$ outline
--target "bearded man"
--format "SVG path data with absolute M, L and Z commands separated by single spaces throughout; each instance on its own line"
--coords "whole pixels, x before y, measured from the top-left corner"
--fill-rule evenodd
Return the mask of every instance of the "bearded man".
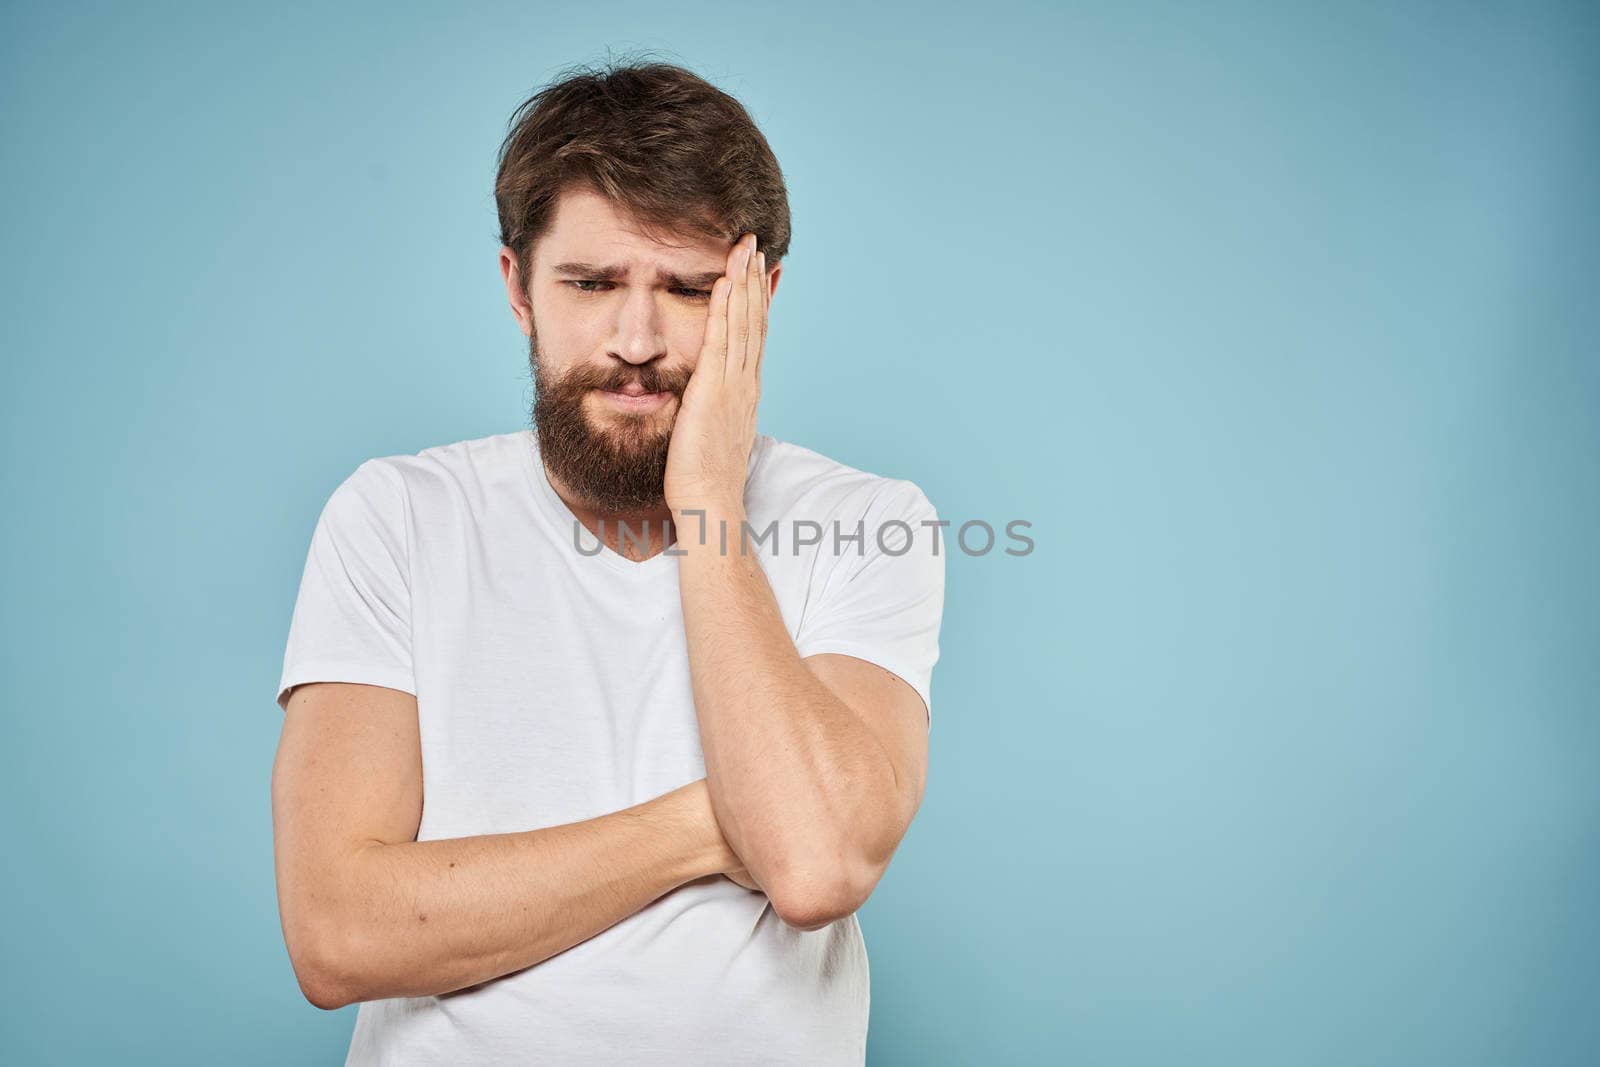
M 769 145 L 741 104 L 684 68 L 652 62 L 575 72 L 534 95 L 514 114 L 496 175 L 501 270 L 512 315 L 527 338 L 535 391 L 531 428 L 366 460 L 333 491 L 317 521 L 294 609 L 277 699 L 286 716 L 271 783 L 277 880 L 285 942 L 304 996 L 326 1010 L 359 1002 L 349 1063 L 862 1064 L 869 1011 L 868 961 L 856 912 L 878 883 L 923 798 L 944 583 L 940 519 L 916 483 L 865 472 L 756 430 L 767 321 L 791 235 L 785 183 Z

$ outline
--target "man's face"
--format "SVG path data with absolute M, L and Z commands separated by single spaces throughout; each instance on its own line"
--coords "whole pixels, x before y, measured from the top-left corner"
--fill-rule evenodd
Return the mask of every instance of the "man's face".
M 653 510 L 662 507 L 667 454 L 683 390 L 698 361 L 712 285 L 724 272 L 730 242 L 695 236 L 673 237 L 665 244 L 644 235 L 607 199 L 591 191 L 572 189 L 559 198 L 550 227 L 536 244 L 526 285 L 528 304 L 525 316 L 535 388 L 533 415 L 544 461 L 565 485 L 597 509 L 615 511 Z

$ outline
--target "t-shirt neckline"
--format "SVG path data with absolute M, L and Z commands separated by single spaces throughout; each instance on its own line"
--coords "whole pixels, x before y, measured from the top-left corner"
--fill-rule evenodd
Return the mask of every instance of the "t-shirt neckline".
M 679 555 L 663 550 L 642 561 L 631 560 L 619 553 L 583 526 L 550 482 L 538 450 L 536 430 L 526 429 L 518 432 L 520 456 L 535 496 L 557 530 L 564 546 L 585 560 L 598 561 L 617 573 L 648 576 L 673 572 Z M 766 451 L 765 435 L 757 433 L 746 475 L 746 486 Z M 581 538 L 577 545 L 572 542 L 574 535 Z M 599 551 L 590 551 L 597 544 Z

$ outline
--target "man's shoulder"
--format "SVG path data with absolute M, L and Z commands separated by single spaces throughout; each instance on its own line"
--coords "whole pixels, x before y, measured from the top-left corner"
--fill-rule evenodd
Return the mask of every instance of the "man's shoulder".
M 522 477 L 524 469 L 521 452 L 531 447 L 529 430 L 495 434 L 430 446 L 413 453 L 399 453 L 376 456 L 365 461 L 357 468 L 356 474 L 369 478 L 381 478 L 403 487 L 406 491 L 424 494 L 443 490 L 486 489 L 505 479 Z
M 751 511 L 775 517 L 821 518 L 830 515 L 863 515 L 870 509 L 900 511 L 933 509 L 919 484 L 907 478 L 885 475 L 858 467 L 798 444 L 763 435 L 763 452 L 747 492 Z

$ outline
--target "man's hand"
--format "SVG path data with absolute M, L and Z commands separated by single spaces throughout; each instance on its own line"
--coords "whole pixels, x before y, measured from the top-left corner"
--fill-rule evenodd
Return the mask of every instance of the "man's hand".
M 686 807 L 691 818 L 714 831 L 720 847 L 716 870 L 747 890 L 763 892 L 762 887 L 755 881 L 739 856 L 731 848 L 717 821 L 706 778 L 702 777 L 660 798 L 664 802 L 678 802 Z
M 681 510 L 701 508 L 738 511 L 742 507 L 747 466 L 756 431 L 756 416 L 769 296 L 764 254 L 756 250 L 756 235 L 746 233 L 730 250 L 725 273 L 713 286 L 701 355 L 683 394 L 670 442 L 664 482 L 664 497 L 676 524 L 682 526 Z

